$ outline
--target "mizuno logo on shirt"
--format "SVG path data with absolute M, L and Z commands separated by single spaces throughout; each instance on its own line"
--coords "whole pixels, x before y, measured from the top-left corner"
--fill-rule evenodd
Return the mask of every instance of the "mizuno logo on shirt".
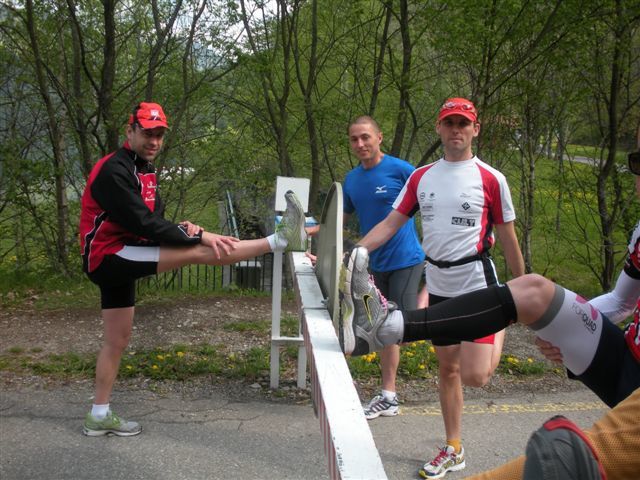
M 387 186 L 385 185 L 381 185 L 383 186 L 376 186 L 376 194 L 381 193 L 387 193 Z

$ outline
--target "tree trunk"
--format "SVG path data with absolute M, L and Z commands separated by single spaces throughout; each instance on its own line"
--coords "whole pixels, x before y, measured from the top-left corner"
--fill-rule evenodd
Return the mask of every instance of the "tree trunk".
M 103 63 L 102 67 L 100 88 L 98 94 L 98 98 L 99 114 L 104 121 L 107 144 L 106 142 L 107 151 L 115 151 L 119 146 L 118 142 L 119 136 L 120 124 L 119 119 L 114 119 L 113 104 L 113 89 L 115 76 L 116 60 L 116 38 L 115 15 L 115 7 L 118 0 L 103 0 L 104 24 L 104 32 Z
M 409 17 L 407 0 L 400 0 L 400 28 L 402 40 L 402 70 L 399 85 L 399 100 L 394 137 L 390 154 L 399 158 L 401 155 L 403 142 L 407 125 L 407 114 L 410 91 L 410 81 L 412 53 L 412 44 L 409 29 Z
M 39 92 L 46 107 L 49 136 L 52 148 L 54 173 L 57 226 L 56 239 L 56 262 L 65 275 L 69 275 L 67 234 L 68 228 L 68 203 L 66 194 L 65 161 L 63 144 L 64 139 L 59 120 L 56 116 L 56 109 L 50 96 L 45 76 L 45 67 L 42 60 L 35 27 L 33 11 L 33 0 L 27 0 L 27 27 L 30 43 L 34 57 L 34 68 Z

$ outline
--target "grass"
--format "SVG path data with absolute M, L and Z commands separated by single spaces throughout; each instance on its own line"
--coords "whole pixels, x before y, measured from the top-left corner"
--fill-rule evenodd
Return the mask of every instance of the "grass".
M 170 347 L 159 347 L 148 350 L 126 351 L 122 357 L 119 374 L 123 378 L 139 377 L 157 380 L 186 380 L 192 377 L 209 374 L 225 378 L 240 379 L 256 379 L 269 374 L 270 364 L 270 347 L 261 345 L 255 346 L 245 351 L 224 353 L 227 349 L 220 345 L 201 344 L 197 345 L 177 345 Z M 68 352 L 63 354 L 36 355 L 42 352 L 42 348 L 35 347 L 28 350 L 21 345 L 9 347 L 6 354 L 0 355 L 0 371 L 25 372 L 31 374 L 65 378 L 79 377 L 93 378 L 95 373 L 96 354 Z M 238 322 L 226 325 L 224 329 L 264 336 L 266 344 L 270 329 L 270 321 Z M 289 346 L 281 352 L 281 368 L 283 372 L 296 366 L 298 348 Z M 286 336 L 293 336 L 298 334 L 298 317 L 291 315 L 284 315 L 281 321 L 281 333 Z
M 422 340 L 402 346 L 398 371 L 398 380 L 406 380 L 420 378 L 432 378 L 438 375 L 438 363 L 434 347 L 428 342 Z M 503 374 L 516 376 L 535 375 L 556 371 L 556 367 L 550 367 L 547 363 L 539 361 L 529 357 L 521 357 L 511 354 L 502 354 L 497 371 Z M 380 372 L 380 356 L 376 352 L 358 357 L 352 357 L 348 359 L 349 368 L 354 379 L 366 379 L 373 375 L 378 376 Z
M 270 368 L 270 349 L 265 346 L 256 346 L 241 352 L 224 353 L 222 346 L 201 344 L 197 345 L 176 345 L 165 348 L 160 347 L 142 351 L 126 351 L 122 358 L 118 376 L 125 378 L 146 378 L 156 380 L 174 380 L 183 381 L 202 375 L 212 375 L 220 378 L 254 380 L 267 376 Z M 31 374 L 62 379 L 79 378 L 94 378 L 96 354 L 68 352 L 63 354 L 50 354 L 41 358 L 33 355 L 33 350 L 27 352 L 24 348 L 16 346 L 0 356 L 0 371 Z M 437 360 L 431 343 L 420 341 L 402 347 L 398 377 L 398 381 L 420 378 L 431 378 L 437 375 Z M 503 354 L 497 371 L 504 374 L 517 376 L 542 374 L 556 370 L 542 362 L 532 359 Z M 353 379 L 366 379 L 372 376 L 378 376 L 380 358 L 377 353 L 347 359 Z M 281 372 L 290 371 L 296 368 L 298 348 L 294 346 L 287 346 L 281 353 Z

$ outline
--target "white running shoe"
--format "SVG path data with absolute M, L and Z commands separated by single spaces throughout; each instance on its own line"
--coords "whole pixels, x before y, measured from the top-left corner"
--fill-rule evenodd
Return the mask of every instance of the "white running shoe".
M 365 406 L 364 410 L 365 418 L 368 420 L 374 419 L 380 416 L 396 416 L 399 412 L 399 404 L 397 396 L 394 395 L 394 398 L 389 402 L 382 394 L 378 394 Z
M 421 477 L 428 479 L 439 479 L 445 476 L 446 473 L 450 471 L 458 471 L 465 468 L 464 448 L 462 446 L 460 453 L 455 454 L 455 450 L 451 445 L 447 445 L 441 449 L 441 450 L 434 460 L 424 464 L 422 468 L 418 472 Z

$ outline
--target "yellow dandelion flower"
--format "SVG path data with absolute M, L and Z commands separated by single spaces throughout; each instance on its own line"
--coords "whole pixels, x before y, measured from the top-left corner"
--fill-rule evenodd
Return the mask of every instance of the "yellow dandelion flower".
M 412 342 L 411 345 L 412 349 L 413 348 L 417 347 L 417 343 L 416 342 Z
M 164 360 L 165 357 L 162 355 L 159 354 L 155 357 L 160 361 Z
M 432 346 L 429 347 L 429 352 L 431 353 L 435 353 L 435 348 Z
M 425 368 L 425 366 L 426 365 L 423 364 L 419 365 L 419 369 L 422 370 L 426 369 Z
M 185 353 L 186 352 L 179 351 L 175 354 L 180 358 L 184 357 Z
M 413 357 L 414 355 L 414 353 L 412 352 L 406 352 L 406 356 L 409 357 Z
M 158 365 L 153 364 L 151 368 L 154 370 L 155 370 L 159 369 Z
M 133 367 L 130 365 L 126 365 L 126 369 L 129 370 L 133 370 Z
M 419 340 L 417 343 L 421 345 L 426 343 L 426 341 L 424 340 Z
M 527 362 L 529 363 L 533 363 L 533 359 L 531 358 L 527 358 Z

